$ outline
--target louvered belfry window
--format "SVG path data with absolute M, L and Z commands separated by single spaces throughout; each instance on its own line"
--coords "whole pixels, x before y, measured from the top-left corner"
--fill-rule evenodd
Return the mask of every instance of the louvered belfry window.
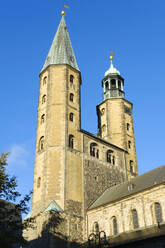
M 160 203 L 157 202 L 153 205 L 155 205 L 155 215 L 156 221 L 157 223 L 161 223 L 162 221 L 162 212 Z
M 134 209 L 132 210 L 132 214 L 133 228 L 135 229 L 139 228 L 138 217 L 136 209 Z

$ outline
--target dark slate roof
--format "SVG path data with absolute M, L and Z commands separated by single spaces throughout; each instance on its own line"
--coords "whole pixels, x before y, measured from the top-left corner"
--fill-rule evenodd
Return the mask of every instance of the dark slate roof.
M 48 54 L 44 65 L 41 71 L 41 72 L 45 69 L 50 65 L 68 64 L 77 70 L 79 70 L 76 60 L 71 43 L 68 31 L 67 30 L 66 24 L 65 21 L 64 16 L 62 16 L 61 21 L 59 25 L 58 29 L 55 36 Z
M 102 194 L 89 208 L 90 209 L 96 208 L 103 205 L 119 200 L 122 198 L 127 197 L 131 195 L 150 188 L 157 185 L 162 183 L 165 182 L 165 166 L 162 166 L 153 170 L 131 179 L 132 180 L 116 185 L 111 187 L 104 191 Z M 130 191 L 129 186 L 130 185 L 132 185 L 132 189 Z

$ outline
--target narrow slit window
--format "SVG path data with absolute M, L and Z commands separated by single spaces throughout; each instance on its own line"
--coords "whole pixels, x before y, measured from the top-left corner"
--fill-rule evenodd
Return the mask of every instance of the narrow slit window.
M 42 125 L 45 121 L 45 115 L 44 113 L 41 117 L 41 123 Z
M 74 136 L 73 135 L 69 135 L 69 147 L 73 149 L 74 147 Z
M 39 141 L 39 145 L 38 150 L 40 151 L 44 150 L 44 136 L 42 136 Z
M 43 95 L 42 99 L 42 103 L 43 105 L 46 101 L 46 95 Z
M 73 118 L 74 114 L 72 113 L 70 113 L 69 116 L 69 120 L 73 122 Z
M 133 228 L 135 229 L 139 228 L 138 217 L 136 209 L 134 209 L 132 210 L 132 214 Z
M 161 223 L 162 221 L 162 211 L 160 203 L 156 202 L 154 205 L 155 215 L 156 221 L 157 223 Z
M 117 235 L 118 234 L 117 221 L 116 217 L 113 217 L 113 221 L 112 219 L 113 225 L 113 235 Z
M 70 101 L 73 102 L 74 100 L 74 94 L 72 93 L 70 93 Z
M 47 77 L 45 76 L 43 80 L 43 85 L 47 84 Z
M 74 80 L 74 76 L 72 75 L 70 75 L 70 83 L 73 84 Z

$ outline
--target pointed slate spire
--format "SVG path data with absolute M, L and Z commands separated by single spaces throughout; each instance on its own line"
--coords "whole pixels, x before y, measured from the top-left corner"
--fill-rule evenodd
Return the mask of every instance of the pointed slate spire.
M 55 36 L 48 54 L 44 65 L 41 71 L 41 72 L 45 69 L 50 65 L 67 64 L 71 66 L 77 70 L 79 70 L 76 60 L 71 43 L 68 31 L 67 30 L 66 24 L 65 21 L 64 16 L 62 16 L 58 29 Z

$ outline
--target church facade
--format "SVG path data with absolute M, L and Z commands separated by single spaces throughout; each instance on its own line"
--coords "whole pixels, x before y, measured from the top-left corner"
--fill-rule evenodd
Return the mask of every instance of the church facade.
M 98 134 L 91 134 L 81 128 L 81 110 L 80 103 L 81 73 L 77 64 L 64 18 L 65 13 L 62 11 L 62 17 L 44 65 L 40 73 L 40 81 L 36 143 L 35 162 L 32 207 L 31 216 L 36 216 L 36 229 L 26 230 L 24 234 L 29 243 L 29 247 L 35 247 L 39 245 L 43 247 L 70 247 L 86 243 L 90 234 L 104 231 L 111 240 L 114 246 L 118 245 L 121 241 L 120 236 L 127 233 L 136 232 L 140 227 L 144 229 L 148 226 L 157 225 L 161 226 L 165 217 L 164 184 L 165 178 L 161 177 L 165 171 L 164 167 L 155 172 L 138 176 L 138 172 L 133 122 L 132 103 L 125 99 L 124 86 L 124 80 L 120 73 L 113 65 L 113 56 L 109 57 L 111 61 L 110 67 L 106 72 L 102 81 L 103 93 L 103 101 L 96 107 L 98 120 Z

